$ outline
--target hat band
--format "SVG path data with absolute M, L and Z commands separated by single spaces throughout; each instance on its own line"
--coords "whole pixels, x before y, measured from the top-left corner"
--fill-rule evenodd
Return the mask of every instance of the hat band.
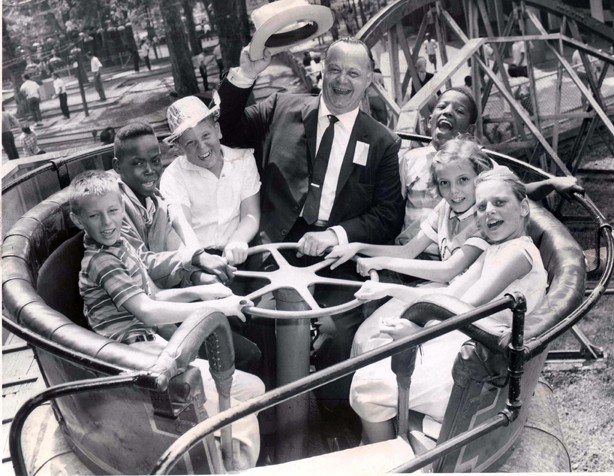
M 279 47 L 305 39 L 306 39 L 318 31 L 318 25 L 314 22 L 308 22 L 307 24 L 299 28 L 287 32 L 274 34 L 269 37 L 265 43 L 265 46 L 269 48 Z

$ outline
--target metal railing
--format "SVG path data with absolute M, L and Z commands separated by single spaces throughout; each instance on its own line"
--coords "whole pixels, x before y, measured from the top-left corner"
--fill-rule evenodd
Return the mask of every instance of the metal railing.
M 523 295 L 517 294 L 513 295 L 509 294 L 498 300 L 477 308 L 467 313 L 453 317 L 433 326 L 422 330 L 412 335 L 357 356 L 275 389 L 235 406 L 204 421 L 179 437 L 162 455 L 150 474 L 168 474 L 184 453 L 190 450 L 204 438 L 246 416 L 269 408 L 347 375 L 359 369 L 477 321 L 496 312 L 506 309 L 511 309 L 513 313 L 513 334 L 508 362 L 510 371 L 509 399 L 503 417 L 497 416 L 479 428 L 480 432 L 477 436 L 472 432 L 450 446 L 437 450 L 433 460 L 452 451 L 457 447 L 499 427 L 509 424 L 517 417 L 521 404 L 518 398 L 520 394 L 520 378 L 523 372 L 524 356 L 523 352 L 524 316 L 526 306 Z M 420 462 L 420 467 L 429 463 L 432 459 Z

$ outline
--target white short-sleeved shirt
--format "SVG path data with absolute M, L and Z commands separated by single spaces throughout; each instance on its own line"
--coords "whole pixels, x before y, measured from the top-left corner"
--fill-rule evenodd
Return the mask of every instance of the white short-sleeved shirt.
M 103 66 L 99 59 L 95 56 L 92 56 L 90 63 L 92 73 L 96 73 L 100 71 L 100 70 Z
M 445 200 L 441 200 L 426 220 L 422 222 L 421 227 L 422 231 L 432 240 L 438 245 L 440 260 L 444 261 L 448 259 L 459 249 L 464 245 L 468 245 L 476 247 L 484 251 L 489 247 L 489 243 L 483 239 L 477 225 L 475 218 L 475 205 L 468 210 L 461 214 L 456 214 Z
M 192 164 L 185 155 L 177 157 L 167 168 L 162 175 L 160 189 L 166 200 L 191 208 L 191 224 L 202 247 L 223 249 L 240 223 L 240 209 L 241 201 L 259 192 L 261 183 L 252 149 L 233 149 L 222 146 L 224 165 L 219 178 L 203 167 Z
M 512 44 L 512 48 L 513 64 L 520 66 L 527 66 L 526 52 L 525 41 L 517 41 Z
M 28 98 L 40 98 L 39 89 L 39 85 L 35 82 L 31 80 L 27 80 L 20 86 L 20 91 Z
M 60 94 L 66 93 L 66 90 L 64 81 L 60 78 L 56 78 L 53 82 L 55 93 L 59 95 Z

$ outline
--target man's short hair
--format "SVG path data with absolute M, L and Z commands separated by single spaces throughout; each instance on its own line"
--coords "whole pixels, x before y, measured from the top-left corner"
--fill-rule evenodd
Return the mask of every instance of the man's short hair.
M 369 61 L 370 72 L 375 68 L 375 62 L 371 51 L 367 45 L 362 41 L 356 38 L 352 37 L 342 37 L 332 42 L 328 47 L 325 52 L 324 58 L 325 62 L 328 58 L 328 54 L 331 48 L 337 44 L 342 43 L 353 45 L 361 45 L 365 50 L 367 54 Z
M 80 214 L 82 200 L 86 197 L 92 196 L 101 197 L 113 192 L 120 194 L 119 184 L 117 178 L 106 172 L 99 170 L 88 170 L 76 176 L 72 181 L 69 188 L 69 201 L 71 213 Z
M 28 80 L 30 79 L 30 75 L 28 74 L 24 74 L 23 76 L 24 80 Z
M 117 131 L 114 141 L 114 155 L 118 160 L 122 160 L 125 156 L 127 147 L 126 144 L 128 140 L 149 135 L 156 137 L 153 129 L 150 125 L 143 122 L 134 122 L 123 127 Z
M 88 56 L 93 56 L 93 52 L 91 51 L 89 51 L 85 54 Z
M 427 63 L 426 59 L 422 56 L 419 56 L 416 60 L 415 64 L 417 67 L 418 63 L 423 63 L 425 66 Z

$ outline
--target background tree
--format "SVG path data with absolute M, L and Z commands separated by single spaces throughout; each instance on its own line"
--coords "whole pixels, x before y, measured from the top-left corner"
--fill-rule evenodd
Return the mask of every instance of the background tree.
M 181 20 L 180 13 L 181 5 L 179 0 L 157 0 L 164 22 L 166 34 L 166 40 L 170 55 L 172 75 L 174 80 L 175 90 L 180 97 L 198 93 L 199 89 L 195 74 L 190 50 L 185 32 L 184 26 Z
M 231 67 L 239 65 L 240 52 L 243 46 L 242 40 L 240 32 L 241 28 L 238 15 L 237 14 L 238 10 L 237 3 L 245 0 L 212 0 L 212 4 L 216 28 L 218 35 L 225 69 L 227 70 Z
M 182 4 L 185 21 L 185 25 L 191 49 L 192 55 L 198 55 L 202 50 L 201 42 L 197 35 L 193 12 L 194 6 L 193 0 L 182 0 Z
M 240 31 L 241 45 L 244 46 L 248 44 L 251 40 L 251 35 L 250 24 L 247 12 L 246 0 L 237 0 L 237 14 L 238 20 L 240 27 Z
M 331 33 L 332 35 L 333 41 L 338 39 L 339 38 L 339 34 L 337 16 L 336 10 L 332 9 L 331 6 L 331 0 L 321 0 L 321 5 L 325 6 L 331 9 L 333 13 L 334 19 L 333 25 L 331 29 Z
M 16 54 L 16 47 L 11 37 L 5 18 L 3 16 L 2 21 L 2 45 L 3 77 L 10 77 L 13 84 L 15 98 L 17 106 L 17 111 L 18 115 L 26 115 L 28 111 L 27 105 L 25 100 L 19 93 L 19 89 L 23 81 L 22 76 L 26 63 L 23 58 L 18 58 Z

